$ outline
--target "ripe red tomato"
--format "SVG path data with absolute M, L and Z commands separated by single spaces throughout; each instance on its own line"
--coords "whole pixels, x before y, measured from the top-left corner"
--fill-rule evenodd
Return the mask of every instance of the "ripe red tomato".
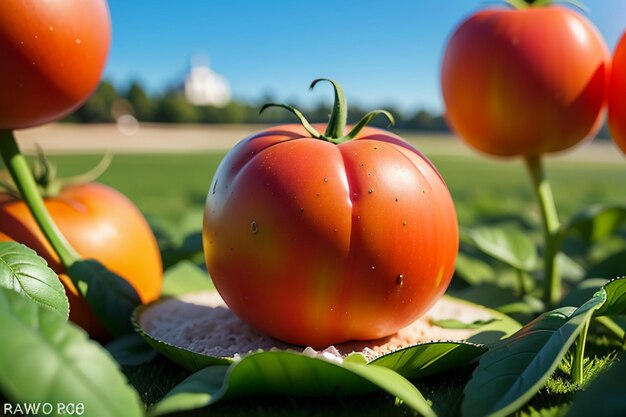
M 284 125 L 261 131 L 240 142 L 224 159 L 216 172 L 206 201 L 203 231 L 203 238 L 207 267 L 218 291 L 228 305 L 239 317 L 258 330 L 284 341 L 321 348 L 345 341 L 374 339 L 390 335 L 413 321 L 430 307 L 446 289 L 453 273 L 458 246 L 458 230 L 454 205 L 443 179 L 427 159 L 398 136 L 379 129 L 366 128 L 354 139 L 338 145 L 313 138 L 300 125 Z
M 157 299 L 160 294 L 162 283 L 162 267 L 159 249 L 149 226 L 137 208 L 124 196 L 115 190 L 102 184 L 90 183 L 64 188 L 57 197 L 45 198 L 45 205 L 62 233 L 83 258 L 91 258 L 99 261 L 112 271 L 123 277 L 133 286 L 144 303 Z M 54 271 L 58 273 L 66 289 L 70 304 L 70 319 L 84 328 L 95 338 L 101 340 L 107 339 L 108 335 L 68 277 L 64 273 L 64 269 L 38 227 L 24 202 L 4 193 L 0 193 L 0 240 L 14 240 L 30 247 L 46 260 Z
M 621 149 L 626 154 L 626 32 L 618 43 L 613 58 L 612 72 L 609 93 L 609 125 L 612 136 L 615 142 Z
M 82 104 L 98 84 L 110 45 L 110 25 L 108 9 L 105 0 L 58 0 L 52 1 L 30 0 L 1 0 L 0 8 L 0 129 L 18 129 L 40 125 L 60 118 L 74 110 Z
M 496 9 L 480 11 L 464 21 L 452 36 L 446 49 L 442 67 L 442 87 L 447 119 L 452 129 L 470 145 L 485 153 L 500 156 L 536 155 L 564 150 L 573 146 L 585 138 L 596 133 L 601 124 L 609 75 L 610 59 L 608 50 L 601 36 L 589 21 L 574 11 L 558 6 L 530 7 L 522 10 Z

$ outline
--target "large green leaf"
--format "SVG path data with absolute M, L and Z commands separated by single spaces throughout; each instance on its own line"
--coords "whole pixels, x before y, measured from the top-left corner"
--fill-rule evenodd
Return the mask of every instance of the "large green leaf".
M 596 242 L 614 233 L 626 220 L 626 204 L 612 205 L 598 204 L 589 207 L 578 213 L 567 223 L 563 227 L 563 234 L 573 234 L 590 243 Z
M 71 265 L 67 272 L 79 291 L 105 328 L 114 336 L 122 336 L 133 332 L 131 317 L 135 308 L 142 303 L 135 290 L 126 280 L 112 272 L 96 260 L 80 260 Z
M 410 347 L 405 348 L 380 357 L 369 364 L 385 367 L 393 370 L 403 376 L 410 379 L 419 378 L 436 374 L 467 365 L 473 360 L 488 350 L 486 346 L 464 342 L 443 342 L 435 342 L 425 343 Z
M 535 244 L 524 232 L 512 227 L 477 227 L 479 228 L 467 229 L 462 232 L 462 239 L 467 243 L 471 244 L 486 254 L 507 264 L 516 269 L 531 272 L 536 269 L 538 261 L 537 253 Z
M 381 389 L 398 398 L 406 405 L 425 416 L 435 416 L 428 403 L 414 385 L 392 370 L 374 365 L 366 365 L 350 361 L 334 362 L 290 352 L 265 352 L 247 355 L 240 361 L 229 366 L 216 366 L 203 369 L 192 375 L 172 390 L 152 411 L 152 416 L 207 406 L 222 399 L 250 396 L 276 394 L 294 396 L 313 396 L 350 395 L 371 392 Z
M 49 268 L 46 261 L 29 248 L 16 242 L 0 242 L 0 287 L 8 288 L 22 294 L 43 306 L 52 309 L 67 319 L 69 312 L 69 303 L 63 286 L 56 273 Z
M 12 291 L 0 288 L 0 327 L 3 336 L 0 345 L 0 391 L 9 400 L 18 403 L 84 404 L 84 414 L 93 417 L 138 417 L 144 414 L 143 406 L 135 390 L 130 387 L 112 359 L 98 344 L 88 339 L 85 333 L 57 314 Z M 53 415 L 58 415 L 55 407 Z
M 567 417 L 605 417 L 626 416 L 626 381 L 626 358 L 622 355 L 607 371 L 601 374 L 594 380 L 584 390 L 579 392 L 575 395 L 574 400 Z
M 518 409 L 538 391 L 556 368 L 575 339 L 591 316 L 606 300 L 606 294 L 599 292 L 580 308 L 566 307 L 545 313 L 525 326 L 514 335 L 492 346 L 480 359 L 479 363 L 465 389 L 465 396 L 462 406 L 462 413 L 464 417 L 506 416 Z

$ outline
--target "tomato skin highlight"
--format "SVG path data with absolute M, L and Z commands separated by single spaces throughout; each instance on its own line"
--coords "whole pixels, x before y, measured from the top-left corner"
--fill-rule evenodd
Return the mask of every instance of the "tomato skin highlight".
M 458 246 L 458 229 L 454 205 L 443 180 L 428 160 L 399 137 L 379 129 L 366 128 L 353 140 L 338 145 L 311 138 L 300 125 L 284 125 L 262 131 L 240 142 L 223 160 L 214 177 L 206 202 L 203 229 L 204 250 L 208 269 L 217 289 L 230 308 L 243 320 L 260 331 L 287 342 L 321 348 L 349 340 L 377 339 L 391 334 L 411 323 L 431 306 L 445 291 L 453 273 Z
M 609 128 L 614 141 L 625 154 L 626 152 L 626 31 L 620 39 L 614 52 L 610 87 L 609 92 Z
M 21 129 L 40 125 L 59 119 L 79 107 L 98 85 L 108 52 L 111 35 L 110 21 L 106 0 L 58 0 L 52 1 L 30 0 L 2 0 L 0 4 L 0 93 L 0 129 Z
M 45 205 L 62 233 L 77 251 L 86 259 L 92 258 L 99 261 L 112 271 L 126 279 L 137 292 L 142 302 L 146 303 L 157 299 L 160 295 L 162 283 L 162 264 L 159 249 L 155 238 L 148 224 L 139 211 L 127 198 L 117 191 L 105 185 L 96 183 L 90 183 L 64 188 L 58 196 L 45 199 Z M 65 287 L 70 303 L 70 319 L 88 331 L 93 338 L 103 341 L 110 338 L 66 274 L 58 258 L 36 224 L 25 203 L 5 193 L 0 193 L 0 241 L 12 240 L 25 244 L 33 249 L 48 262 L 51 268 L 59 275 Z
M 548 6 L 520 10 L 500 9 L 483 10 L 467 18 L 453 34 L 446 49 L 442 65 L 442 91 L 446 109 L 446 118 L 451 128 L 469 145 L 486 154 L 504 157 L 534 155 L 562 151 L 597 133 L 601 125 L 610 71 L 610 56 L 604 40 L 592 24 L 579 14 L 564 7 Z

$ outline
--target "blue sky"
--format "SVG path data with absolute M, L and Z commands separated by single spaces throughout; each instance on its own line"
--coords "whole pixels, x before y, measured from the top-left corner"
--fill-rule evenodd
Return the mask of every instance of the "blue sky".
M 104 77 L 122 88 L 131 80 L 138 80 L 151 92 L 159 92 L 181 80 L 187 71 L 191 57 L 197 54 L 209 55 L 211 67 L 229 80 L 235 97 L 250 100 L 260 100 L 270 92 L 278 100 L 294 104 L 330 101 L 330 91 L 308 92 L 308 84 L 319 76 L 334 78 L 342 84 L 349 100 L 368 106 L 394 104 L 406 111 L 422 108 L 440 112 L 442 107 L 439 89 L 440 62 L 447 39 L 456 26 L 471 13 L 496 2 L 476 0 L 389 0 L 385 2 L 368 0 L 324 0 L 312 2 L 281 0 L 249 1 L 239 0 L 220 1 L 210 0 L 108 0 L 113 26 L 113 39 Z M 587 16 L 600 30 L 612 50 L 626 25 L 626 0 L 583 0 L 588 9 Z

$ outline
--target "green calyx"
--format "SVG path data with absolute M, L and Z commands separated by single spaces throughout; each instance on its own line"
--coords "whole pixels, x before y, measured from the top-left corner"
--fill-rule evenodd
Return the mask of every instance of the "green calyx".
M 319 133 L 306 119 L 299 110 L 292 106 L 284 104 L 269 103 L 262 106 L 259 113 L 270 107 L 280 107 L 289 111 L 297 117 L 304 128 L 313 138 L 330 142 L 336 144 L 340 144 L 346 142 L 355 138 L 364 127 L 368 125 L 375 116 L 382 114 L 388 118 L 392 126 L 395 122 L 393 117 L 387 110 L 375 110 L 368 113 L 358 122 L 352 128 L 348 134 L 344 134 L 347 122 L 347 105 L 344 93 L 339 84 L 333 80 L 324 78 L 320 78 L 313 81 L 310 86 L 312 90 L 319 81 L 326 81 L 332 84 L 334 91 L 334 104 L 326 130 L 324 134 Z
M 112 160 L 112 154 L 107 152 L 94 168 L 82 174 L 70 177 L 62 178 L 57 178 L 57 171 L 55 165 L 49 160 L 40 146 L 36 144 L 37 156 L 31 168 L 34 179 L 41 196 L 45 198 L 55 197 L 65 188 L 74 185 L 85 184 L 94 181 L 102 175 L 109 166 Z M 0 190 L 11 195 L 17 199 L 21 198 L 20 192 L 8 173 L 4 171 L 0 173 Z
M 580 2 L 576 0 L 504 0 L 504 3 L 507 4 L 515 9 L 520 10 L 531 8 L 540 7 L 546 7 L 551 5 L 560 3 L 565 4 L 569 4 L 579 9 L 584 12 L 588 12 L 588 9 Z

